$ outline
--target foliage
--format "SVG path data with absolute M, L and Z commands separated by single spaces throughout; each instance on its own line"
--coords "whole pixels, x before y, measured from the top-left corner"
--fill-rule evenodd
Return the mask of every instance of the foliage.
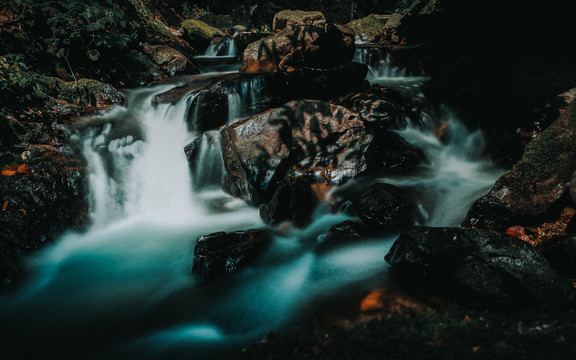
M 50 33 L 44 40 L 47 45 L 48 51 L 59 58 L 65 57 L 68 49 L 78 47 L 89 49 L 107 49 L 126 48 L 135 37 L 135 33 L 129 33 L 124 13 L 121 8 L 122 1 L 106 0 L 89 1 L 73 0 L 11 0 L 10 6 L 13 13 L 23 13 L 29 25 L 40 23 L 48 27 Z

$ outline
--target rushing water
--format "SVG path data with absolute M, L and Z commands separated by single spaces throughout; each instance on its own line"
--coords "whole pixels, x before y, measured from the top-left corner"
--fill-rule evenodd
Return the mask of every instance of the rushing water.
M 3 353 L 64 359 L 136 358 L 141 359 L 183 358 L 204 359 L 220 357 L 262 337 L 265 333 L 291 323 L 334 295 L 360 292 L 385 285 L 387 265 L 383 259 L 394 239 L 394 235 L 317 252 L 316 248 L 329 226 L 347 219 L 344 215 L 319 212 L 311 226 L 301 230 L 292 229 L 276 237 L 272 245 L 254 265 L 227 278 L 205 282 L 190 273 L 194 242 L 199 235 L 217 231 L 263 227 L 257 211 L 219 190 L 221 158 L 213 140 L 214 132 L 207 133 L 201 161 L 195 167 L 201 178 L 192 178 L 183 149 L 197 134 L 188 131 L 185 122 L 193 96 L 187 96 L 175 105 L 151 105 L 153 96 L 169 89 L 162 87 L 132 91 L 126 104 L 109 112 L 107 124 L 82 130 L 76 136 L 88 162 L 92 217 L 92 227 L 84 233 L 68 233 L 52 245 L 25 259 L 29 275 L 21 287 L 0 297 L 0 322 L 2 326 Z M 481 156 L 482 135 L 468 130 L 447 110 L 443 114 L 423 115 L 423 120 L 398 132 L 408 141 L 423 150 L 429 161 L 411 176 L 388 178 L 382 180 L 413 190 L 420 202 L 426 223 L 433 225 L 457 225 L 471 202 L 490 187 L 499 174 Z M 257 98 L 257 84 L 240 85 L 230 90 L 234 102 L 248 104 Z M 441 141 L 434 132 L 445 121 L 447 125 Z M 241 110 L 234 110 L 231 120 L 241 116 Z M 119 127 L 138 131 L 117 132 Z M 404 80 L 396 77 L 396 86 Z

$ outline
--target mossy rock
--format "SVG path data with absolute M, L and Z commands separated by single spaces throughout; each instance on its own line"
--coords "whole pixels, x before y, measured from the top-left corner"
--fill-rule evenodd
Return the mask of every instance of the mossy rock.
M 52 101 L 62 100 L 74 105 L 83 106 L 102 106 L 122 103 L 125 97 L 116 89 L 112 86 L 95 80 L 82 78 L 75 82 L 66 82 L 58 78 L 50 77 L 45 77 L 44 86 L 40 86 L 37 91 L 41 92 L 48 96 L 47 102 L 50 104 Z
M 386 30 L 385 23 L 379 19 L 373 14 L 372 14 L 364 18 L 351 21 L 346 26 L 350 28 L 354 31 L 355 35 L 358 40 L 373 42 L 377 42 L 381 40 Z
M 194 48 L 199 49 L 207 47 L 210 43 L 210 39 L 217 37 L 224 37 L 228 35 L 221 30 L 217 28 L 211 26 L 199 20 L 189 19 L 182 22 L 181 26 L 181 30 L 185 38 Z

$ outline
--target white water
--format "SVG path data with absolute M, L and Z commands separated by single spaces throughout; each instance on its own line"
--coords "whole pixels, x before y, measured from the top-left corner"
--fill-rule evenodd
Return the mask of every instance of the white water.
M 188 133 L 184 121 L 191 97 L 185 97 L 180 104 L 151 107 L 152 95 L 168 90 L 164 87 L 133 92 L 126 106 L 115 109 L 108 115 L 113 120 L 107 125 L 86 130 L 77 135 L 89 163 L 93 226 L 84 233 L 67 233 L 53 245 L 29 257 L 26 262 L 30 275 L 21 287 L 0 297 L 1 337 L 6 343 L 4 353 L 64 359 L 113 358 L 160 359 L 169 358 L 217 358 L 263 336 L 267 331 L 278 329 L 338 294 L 357 293 L 385 285 L 387 266 L 383 259 L 395 237 L 391 236 L 317 252 L 315 247 L 330 226 L 348 218 L 343 215 L 319 214 L 307 229 L 290 231 L 275 238 L 272 246 L 255 264 L 228 278 L 205 283 L 189 272 L 196 237 L 210 232 L 263 227 L 257 211 L 210 185 L 210 179 L 217 183 L 217 175 L 208 175 L 200 180 L 191 178 L 183 148 L 198 134 Z M 426 223 L 437 225 L 454 225 L 463 216 L 466 208 L 479 192 L 488 190 L 497 175 L 478 155 L 482 145 L 480 134 L 468 132 L 453 116 L 442 116 L 435 120 L 411 125 L 400 135 L 423 150 L 430 160 L 417 176 L 382 179 L 414 190 L 428 216 Z M 257 83 L 241 83 L 234 92 L 247 107 L 258 106 Z M 135 122 L 142 135 L 127 134 L 114 138 L 114 131 L 121 122 Z M 441 120 L 450 121 L 445 141 L 440 141 L 431 132 Z M 217 157 L 219 153 L 207 142 L 200 151 L 206 159 Z M 209 173 L 218 174 L 216 160 L 195 165 Z M 194 182 L 203 184 L 194 189 Z

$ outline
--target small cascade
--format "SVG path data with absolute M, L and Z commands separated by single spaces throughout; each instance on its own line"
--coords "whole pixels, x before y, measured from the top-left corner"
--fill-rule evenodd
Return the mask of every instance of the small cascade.
M 203 73 L 216 73 L 232 71 L 237 71 L 240 65 L 238 59 L 237 50 L 234 39 L 230 37 L 218 39 L 217 41 L 213 40 L 202 55 L 195 56 L 194 59 L 199 66 L 200 71 Z
M 262 94 L 265 90 L 264 80 L 260 77 L 251 77 L 253 78 L 239 79 L 225 88 L 228 95 L 229 122 L 248 117 L 258 113 L 264 110 L 264 105 L 262 101 Z
M 232 57 L 237 55 L 237 49 L 233 38 L 227 37 L 218 41 L 212 40 L 211 43 L 205 51 L 203 56 L 208 57 Z
M 366 64 L 369 70 L 368 79 L 397 78 L 403 78 L 407 76 L 407 72 L 406 69 L 392 66 L 391 56 L 389 51 L 384 48 L 378 47 L 361 47 L 356 49 L 353 60 L 355 62 Z
M 219 132 L 216 130 L 206 132 L 196 139 L 183 149 L 189 158 L 193 157 L 194 161 L 190 163 L 193 188 L 197 191 L 201 191 L 220 188 L 224 179 L 224 166 L 222 157 L 222 153 L 219 142 Z

